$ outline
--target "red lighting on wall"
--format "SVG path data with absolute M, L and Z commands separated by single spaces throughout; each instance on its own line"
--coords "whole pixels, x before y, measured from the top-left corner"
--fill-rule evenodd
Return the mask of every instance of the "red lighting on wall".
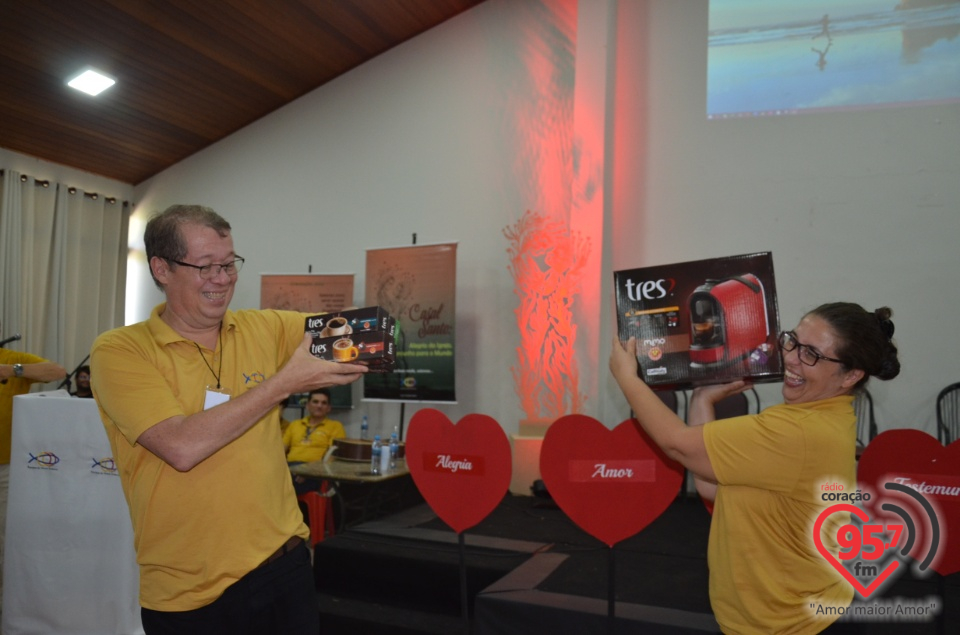
M 511 369 L 522 408 L 529 423 L 546 425 L 566 413 L 581 413 L 585 396 L 579 389 L 579 375 L 574 350 L 578 326 L 574 323 L 572 306 L 578 293 L 591 246 L 589 239 L 570 231 L 567 224 L 528 210 L 516 224 L 503 230 L 510 243 L 508 250 L 510 261 L 508 267 L 514 279 L 515 293 L 521 301 L 515 311 L 521 341 L 517 351 L 517 363 Z
M 519 303 L 514 312 L 520 339 L 511 373 L 524 418 L 520 423 L 520 436 L 542 436 L 553 421 L 566 414 L 585 414 L 588 399 L 598 395 L 599 307 L 604 215 L 603 202 L 603 171 L 607 60 L 605 27 L 588 19 L 580 25 L 578 0 L 534 0 L 517 4 L 516 28 L 523 31 L 515 51 L 498 68 L 506 76 L 509 88 L 504 120 L 513 146 L 513 162 L 509 169 L 525 214 L 502 231 L 508 244 L 509 268 Z

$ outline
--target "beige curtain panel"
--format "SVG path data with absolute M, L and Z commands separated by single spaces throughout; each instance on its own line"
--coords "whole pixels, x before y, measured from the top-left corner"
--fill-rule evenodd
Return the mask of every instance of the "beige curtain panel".
M 127 203 L 60 184 L 40 181 L 7 169 L 0 180 L 0 315 L 6 338 L 20 332 L 22 339 L 7 346 L 40 355 L 63 365 L 69 372 L 85 359 L 98 333 L 123 325 L 126 278 L 127 241 L 129 212 Z

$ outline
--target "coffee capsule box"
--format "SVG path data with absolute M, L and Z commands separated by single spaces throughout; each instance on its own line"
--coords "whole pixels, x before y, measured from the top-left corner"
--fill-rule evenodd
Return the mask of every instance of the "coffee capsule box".
M 679 389 L 743 379 L 758 382 L 782 381 L 782 361 L 777 345 L 780 323 L 771 252 L 750 254 L 648 267 L 614 272 L 619 339 L 625 342 L 631 337 L 636 337 L 639 374 L 649 386 L 660 389 Z
M 329 337 L 314 337 L 311 344 L 310 351 L 314 356 L 324 360 L 342 363 L 355 363 L 367 365 L 373 372 L 388 372 L 392 370 L 395 362 L 395 344 L 393 336 L 386 331 L 377 330 L 373 331 L 361 331 Z
M 365 331 L 389 331 L 392 337 L 395 329 L 395 320 L 381 307 L 375 306 L 352 309 L 306 317 L 304 330 L 311 333 L 313 337 L 328 337 Z

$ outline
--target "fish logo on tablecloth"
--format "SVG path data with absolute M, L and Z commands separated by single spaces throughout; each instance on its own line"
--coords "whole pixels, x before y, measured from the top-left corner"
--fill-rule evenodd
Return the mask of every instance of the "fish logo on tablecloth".
M 29 459 L 27 462 L 27 467 L 33 469 L 57 469 L 56 466 L 60 463 L 60 459 L 55 453 L 46 451 L 35 454 L 28 453 Z

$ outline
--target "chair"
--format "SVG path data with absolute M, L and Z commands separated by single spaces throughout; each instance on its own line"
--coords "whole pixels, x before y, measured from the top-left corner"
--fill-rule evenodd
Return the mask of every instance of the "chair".
M 655 391 L 655 393 L 661 400 L 667 406 L 675 413 L 678 411 L 678 401 L 676 393 L 672 391 Z
M 938 436 L 941 443 L 947 445 L 960 438 L 960 382 L 948 386 L 939 393 L 936 404 L 937 408 L 937 418 Z
M 665 405 L 681 418 L 685 420 L 687 404 L 687 397 L 685 391 L 657 390 L 655 393 Z M 681 498 L 688 496 L 688 471 L 684 467 L 681 490 L 677 496 Z M 680 407 L 681 401 L 683 405 L 683 413 L 681 416 Z
M 754 408 L 753 413 L 758 415 L 761 410 L 761 402 L 760 397 L 755 388 L 751 387 L 747 393 L 751 394 L 753 399 Z
M 742 393 L 732 395 L 720 401 L 715 404 L 715 413 L 716 419 L 723 419 L 750 414 L 759 414 L 761 408 L 761 404 L 759 395 L 754 387 L 751 387 Z
M 725 419 L 750 414 L 749 401 L 745 393 L 738 393 L 725 398 L 721 400 L 714 405 L 716 419 Z
M 685 420 L 685 416 L 681 416 L 680 407 L 682 397 L 683 408 L 685 412 L 687 401 L 686 393 L 682 391 L 677 392 L 666 390 L 655 390 L 654 392 L 659 399 L 671 410 L 681 418 Z M 633 417 L 636 415 L 632 409 L 629 412 L 629 417 Z
M 875 420 L 872 396 L 865 388 L 857 392 L 853 403 L 857 424 L 857 444 L 858 448 L 863 448 L 878 434 L 878 428 Z
M 311 535 L 310 544 L 311 547 L 324 540 L 325 536 L 327 507 L 328 503 L 328 499 L 316 491 L 311 491 L 300 495 L 296 498 L 306 506 Z
M 324 540 L 326 533 L 334 534 L 334 521 L 331 498 L 328 493 L 328 485 L 325 480 L 320 490 L 307 492 L 297 496 L 297 500 L 306 506 L 308 523 L 311 531 L 311 547 Z
M 682 401 L 684 413 L 687 405 L 687 399 L 685 391 L 655 391 L 655 393 L 673 412 L 679 416 L 681 415 L 680 408 L 680 404 Z

